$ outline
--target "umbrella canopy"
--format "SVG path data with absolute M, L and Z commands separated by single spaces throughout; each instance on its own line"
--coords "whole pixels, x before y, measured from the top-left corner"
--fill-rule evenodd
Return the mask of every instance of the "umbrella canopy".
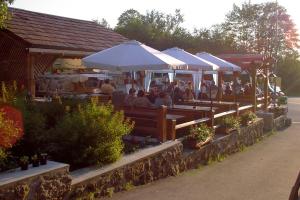
M 214 71 L 219 69 L 219 67 L 215 64 L 205 60 L 190 53 L 185 51 L 185 50 L 175 47 L 162 51 L 162 52 L 171 56 L 177 59 L 182 61 L 188 65 L 188 70 L 197 71 L 205 70 L 208 71 Z
M 135 71 L 152 70 L 175 69 L 187 69 L 187 65 L 183 62 L 161 52 L 143 44 L 137 41 L 132 40 L 121 44 L 104 50 L 86 57 L 83 60 L 84 65 L 88 67 L 97 68 L 106 70 L 125 71 Z
M 200 52 L 202 53 L 198 53 L 195 55 L 205 60 L 215 64 L 220 67 L 219 70 L 220 71 L 241 71 L 241 69 L 240 67 L 236 65 L 219 58 L 211 54 L 204 52 Z

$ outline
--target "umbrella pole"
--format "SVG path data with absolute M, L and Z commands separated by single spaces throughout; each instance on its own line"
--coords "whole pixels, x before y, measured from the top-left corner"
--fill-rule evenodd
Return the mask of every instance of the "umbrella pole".
M 132 71 L 131 74 L 131 83 L 133 89 L 134 87 L 134 71 Z
M 174 108 L 174 95 L 175 87 L 174 85 L 175 81 L 174 83 L 175 79 L 175 70 L 173 70 L 173 81 L 172 88 L 173 92 L 172 93 L 172 108 Z
M 210 95 L 210 107 L 212 113 L 213 102 L 212 99 L 211 86 L 212 88 L 212 83 L 211 81 L 209 89 Z

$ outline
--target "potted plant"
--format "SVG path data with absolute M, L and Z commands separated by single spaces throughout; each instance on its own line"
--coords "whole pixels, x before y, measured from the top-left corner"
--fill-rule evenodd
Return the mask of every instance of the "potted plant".
M 39 165 L 39 160 L 37 155 L 35 153 L 35 155 L 31 157 L 32 165 L 34 167 L 38 167 Z
M 240 118 L 241 118 L 241 124 L 244 126 L 246 126 L 250 124 L 257 118 L 256 114 L 251 111 L 247 111 L 246 113 L 242 114 Z
M 29 157 L 27 156 L 22 156 L 19 161 L 19 164 L 21 168 L 21 170 L 27 170 L 28 168 L 29 161 Z
M 212 140 L 214 134 L 213 129 L 209 128 L 206 124 L 201 124 L 197 126 L 193 126 L 190 130 L 190 135 L 187 136 L 186 141 L 188 145 L 190 148 L 197 149 L 206 144 Z
M 46 153 L 43 153 L 39 154 L 39 157 L 40 165 L 46 165 L 47 163 L 48 154 Z
M 240 122 L 239 121 L 236 117 L 230 116 L 223 118 L 220 122 L 220 126 L 219 131 L 226 134 L 230 134 L 233 130 L 237 130 L 240 126 Z

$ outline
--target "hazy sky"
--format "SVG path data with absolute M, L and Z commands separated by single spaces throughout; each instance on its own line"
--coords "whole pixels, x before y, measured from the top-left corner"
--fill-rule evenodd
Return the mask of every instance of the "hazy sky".
M 180 9 L 184 15 L 185 22 L 183 26 L 191 30 L 195 28 L 209 27 L 214 24 L 223 22 L 226 14 L 232 9 L 233 2 L 234 3 L 241 5 L 245 0 L 86 0 L 82 1 L 76 0 L 15 0 L 13 7 L 56 15 L 88 20 L 105 18 L 113 28 L 116 24 L 118 18 L 123 11 L 132 8 L 137 10 L 142 13 L 144 13 L 148 10 L 156 9 L 165 13 L 174 13 L 175 9 Z M 300 23 L 299 0 L 278 0 L 278 3 L 282 5 L 286 8 L 299 29 Z M 252 3 L 266 2 L 268 0 L 251 0 Z

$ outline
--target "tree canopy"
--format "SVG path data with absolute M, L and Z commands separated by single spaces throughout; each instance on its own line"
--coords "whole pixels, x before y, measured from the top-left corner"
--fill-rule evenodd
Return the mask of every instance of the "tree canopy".
M 255 53 L 259 53 L 277 58 L 293 53 L 299 46 L 299 41 L 297 31 L 294 22 L 292 21 L 285 8 L 273 2 L 266 2 L 268 3 L 254 4 L 243 3 L 241 6 L 233 5 L 233 10 L 226 15 L 226 19 L 222 26 L 225 33 L 233 38 L 235 43 L 240 49 L 244 49 L 248 52 Z
M 5 23 L 6 21 L 9 17 L 8 8 L 8 4 L 14 3 L 12 2 L 15 0 L 0 0 L 0 29 L 4 28 L 5 27 Z

